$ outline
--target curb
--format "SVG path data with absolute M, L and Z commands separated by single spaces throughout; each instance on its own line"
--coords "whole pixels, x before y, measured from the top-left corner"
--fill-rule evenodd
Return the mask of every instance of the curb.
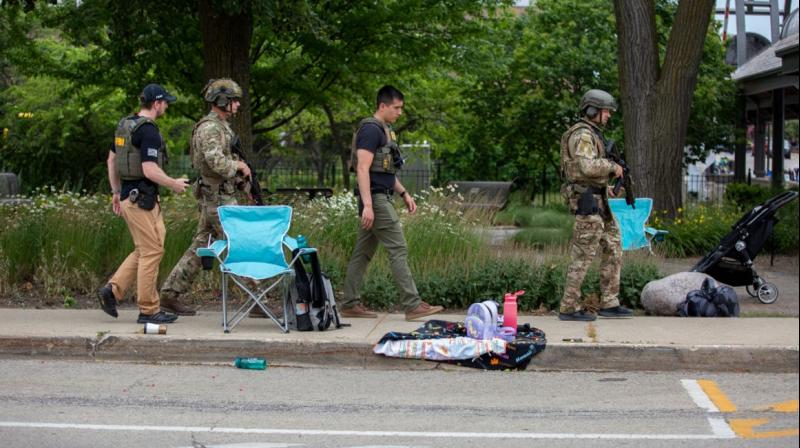
M 236 356 L 263 357 L 273 366 L 365 368 L 383 370 L 430 370 L 440 368 L 461 368 L 442 363 L 385 357 L 372 354 L 372 344 L 358 343 L 261 340 L 210 340 L 187 338 L 120 336 L 105 335 L 99 339 L 83 337 L 0 337 L 0 358 L 22 357 L 111 361 L 201 364 L 230 364 Z M 685 371 L 775 373 L 798 373 L 800 364 L 799 347 L 739 346 L 670 346 L 635 344 L 597 344 L 553 343 L 532 360 L 527 371 Z

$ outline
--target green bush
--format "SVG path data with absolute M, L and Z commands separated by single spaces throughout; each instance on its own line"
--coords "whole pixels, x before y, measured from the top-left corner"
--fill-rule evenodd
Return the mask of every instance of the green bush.
M 549 205 L 545 207 L 534 207 L 515 204 L 497 215 L 494 220 L 495 224 L 513 225 L 518 227 L 522 227 L 521 231 L 514 235 L 513 241 L 518 244 L 538 248 L 553 246 L 564 246 L 568 244 L 571 238 L 574 221 L 574 217 L 569 214 L 565 206 L 558 204 Z
M 676 216 L 672 218 L 666 218 L 663 213 L 654 212 L 651 221 L 654 227 L 670 232 L 663 241 L 656 244 L 656 249 L 667 257 L 688 257 L 704 255 L 717 246 L 721 240 L 731 229 L 732 224 L 739 218 L 740 214 L 736 209 L 729 207 L 709 206 L 700 204 L 687 206 L 687 209 L 678 209 Z
M 773 249 L 779 253 L 796 254 L 800 248 L 800 234 L 798 230 L 800 226 L 800 211 L 797 198 L 777 211 L 778 224 L 774 227 L 773 238 L 765 245 L 768 250 Z M 733 205 L 743 214 L 749 211 L 755 206 L 781 193 L 772 189 L 755 185 L 739 184 L 733 184 L 726 188 L 725 197 L 726 203 Z M 799 190 L 795 186 L 794 191 Z
M 685 210 L 679 209 L 675 218 L 664 218 L 655 213 L 652 221 L 654 226 L 669 231 L 664 241 L 656 246 L 665 256 L 678 257 L 703 256 L 718 246 L 723 237 L 731 231 L 736 222 L 756 205 L 773 196 L 770 190 L 765 188 L 740 184 L 735 184 L 728 187 L 731 191 L 730 196 L 726 193 L 727 204 L 723 206 L 692 205 Z M 768 240 L 763 250 L 774 250 L 778 253 L 796 254 L 800 246 L 798 230 L 800 226 L 798 219 L 798 201 L 794 200 L 780 209 L 777 213 L 778 222 L 774 228 L 772 238 Z
M 443 276 L 440 272 L 414 272 L 414 277 L 421 296 L 424 300 L 450 308 L 464 309 L 474 302 L 490 299 L 500 301 L 505 293 L 522 289 L 527 292 L 517 300 L 520 311 L 531 311 L 543 308 L 552 310 L 557 309 L 562 296 L 568 261 L 565 257 L 554 257 L 541 264 L 517 259 L 502 259 L 486 260 L 468 269 L 456 269 Z M 626 259 L 622 268 L 620 290 L 620 300 L 626 306 L 640 308 L 640 292 L 648 282 L 662 278 L 654 262 Z M 379 309 L 392 309 L 396 295 L 390 274 L 384 271 L 372 271 L 365 281 L 362 298 L 367 305 Z M 591 267 L 581 290 L 585 294 L 600 294 L 600 279 L 596 267 Z
M 725 204 L 721 206 L 693 205 L 684 210 L 680 209 L 674 218 L 665 218 L 655 211 L 652 221 L 655 227 L 664 229 L 670 232 L 662 243 L 657 245 L 660 251 L 667 256 L 681 257 L 702 256 L 717 247 L 723 237 L 729 233 L 737 221 L 755 206 L 778 194 L 767 188 L 743 184 L 732 184 L 727 186 L 725 196 Z M 796 254 L 800 246 L 798 228 L 800 228 L 798 205 L 798 201 L 794 200 L 777 211 L 778 224 L 774 227 L 772 239 L 768 240 L 763 250 L 774 250 L 778 253 Z
M 520 244 L 540 248 L 551 246 L 564 246 L 569 243 L 572 235 L 572 227 L 566 227 L 548 228 L 525 228 L 513 236 L 513 241 Z
M 758 204 L 768 199 L 773 195 L 771 189 L 755 185 L 750 185 L 742 183 L 734 183 L 726 186 L 724 198 L 726 204 L 737 205 L 740 209 L 745 210 L 749 209 Z

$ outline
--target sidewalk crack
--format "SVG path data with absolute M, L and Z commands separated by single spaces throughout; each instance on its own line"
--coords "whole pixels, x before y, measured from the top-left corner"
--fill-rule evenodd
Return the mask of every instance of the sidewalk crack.
M 90 348 L 90 352 L 89 356 L 92 358 L 96 358 L 96 353 L 99 347 L 109 339 L 111 338 L 110 331 L 98 331 L 96 337 L 89 340 Z

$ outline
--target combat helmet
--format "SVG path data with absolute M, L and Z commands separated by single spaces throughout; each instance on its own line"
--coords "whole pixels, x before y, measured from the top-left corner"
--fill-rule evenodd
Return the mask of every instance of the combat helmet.
M 596 110 L 606 109 L 615 111 L 617 107 L 616 102 L 611 94 L 605 91 L 597 89 L 591 89 L 586 92 L 581 99 L 580 104 L 580 109 L 581 113 L 586 113 L 588 107 L 592 107 Z M 597 111 L 593 114 L 588 115 L 596 115 Z
M 223 78 L 219 79 L 210 79 L 203 91 L 205 101 L 214 104 L 219 107 L 225 107 L 229 104 L 231 100 L 241 98 L 242 96 L 242 89 L 236 82 L 228 78 Z

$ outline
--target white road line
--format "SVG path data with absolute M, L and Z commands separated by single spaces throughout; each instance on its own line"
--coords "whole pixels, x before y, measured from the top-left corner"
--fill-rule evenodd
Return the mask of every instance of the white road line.
M 722 415 L 717 407 L 699 385 L 696 380 L 688 379 L 682 379 L 681 382 L 683 386 L 697 406 L 705 410 L 710 414 L 707 418 L 713 434 L 720 438 L 737 438 L 735 433 Z
M 697 406 L 711 413 L 718 413 L 720 412 L 716 405 L 711 401 L 707 395 L 702 389 L 696 380 L 688 379 L 682 379 L 681 383 Z
M 737 438 L 736 434 L 727 422 L 724 417 L 713 417 L 709 416 L 708 419 L 710 425 L 713 433 L 723 438 Z
M 240 428 L 212 427 L 158 426 L 80 424 L 0 421 L 0 428 L 70 429 L 76 430 L 115 431 L 153 431 L 176 432 L 279 435 L 330 436 L 393 437 L 440 438 L 517 439 L 597 439 L 620 440 L 697 440 L 726 439 L 732 437 L 726 434 L 652 434 L 554 433 L 452 432 L 390 431 L 323 430 L 307 429 Z

